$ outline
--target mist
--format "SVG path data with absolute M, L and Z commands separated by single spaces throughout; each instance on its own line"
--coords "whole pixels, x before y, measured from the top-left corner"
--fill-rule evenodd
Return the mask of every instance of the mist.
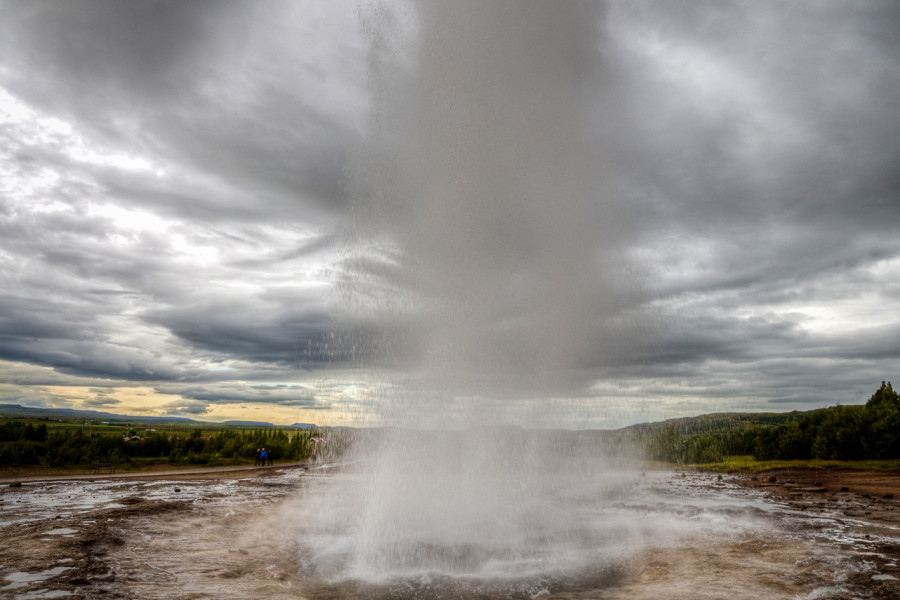
M 600 49 L 602 12 L 592 3 L 568 3 L 564 9 L 542 3 L 460 3 L 447 6 L 417 5 L 414 14 L 381 14 L 371 22 L 373 40 L 393 30 L 402 40 L 393 42 L 406 53 L 413 45 L 415 60 L 402 61 L 391 52 L 391 44 L 381 43 L 371 58 L 374 105 L 370 143 L 361 149 L 353 176 L 357 203 L 345 276 L 346 314 L 381 333 L 372 351 L 377 360 L 392 361 L 405 374 L 400 388 L 413 399 L 407 402 L 392 397 L 389 420 L 410 418 L 421 425 L 421 406 L 443 423 L 469 424 L 504 418 L 489 406 L 474 411 L 464 407 L 494 399 L 531 399 L 569 393 L 582 384 L 581 368 L 596 365 L 608 349 L 631 340 L 619 330 L 630 297 L 621 288 L 638 280 L 623 248 L 633 227 L 616 194 L 615 176 L 596 123 L 597 93 L 604 84 L 604 63 Z

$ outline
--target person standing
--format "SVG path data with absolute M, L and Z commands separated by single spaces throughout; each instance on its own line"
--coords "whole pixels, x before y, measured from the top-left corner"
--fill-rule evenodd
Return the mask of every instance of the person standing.
M 267 457 L 268 454 L 266 449 L 262 447 L 261 452 L 261 466 L 265 466 L 266 465 Z
M 261 450 L 259 447 L 256 451 L 255 456 L 255 466 L 259 466 L 260 465 L 261 457 Z

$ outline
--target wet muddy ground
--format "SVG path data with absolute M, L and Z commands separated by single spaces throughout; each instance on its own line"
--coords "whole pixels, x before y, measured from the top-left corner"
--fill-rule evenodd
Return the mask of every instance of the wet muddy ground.
M 893 474 L 876 483 L 851 473 L 821 475 L 778 472 L 752 478 L 669 472 L 635 474 L 629 488 L 609 506 L 610 515 L 653 523 L 629 543 L 610 540 L 603 564 L 571 581 L 527 582 L 442 582 L 436 578 L 373 584 L 318 576 L 314 565 L 310 565 L 305 524 L 310 508 L 332 502 L 329 484 L 337 476 L 291 468 L 199 479 L 114 480 L 35 482 L 0 487 L 0 598 L 28 600 L 49 598 L 170 599 L 209 598 L 442 598 L 643 599 L 658 598 L 799 599 L 900 598 L 900 505 L 889 490 L 900 482 Z

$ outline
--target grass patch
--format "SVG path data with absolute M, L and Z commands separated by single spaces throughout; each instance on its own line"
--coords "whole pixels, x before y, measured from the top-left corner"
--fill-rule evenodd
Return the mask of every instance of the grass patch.
M 32 465 L 28 466 L 0 466 L 0 479 L 14 479 L 30 477 L 44 477 L 60 475 L 88 475 L 94 472 L 93 468 L 89 469 L 81 468 L 66 468 L 60 467 L 54 468 L 43 466 Z
M 149 474 L 157 472 L 184 471 L 222 466 L 252 466 L 254 461 L 244 460 L 223 460 L 216 464 L 174 464 L 166 462 L 155 461 L 129 464 L 125 463 L 116 466 L 115 474 Z M 96 473 L 93 467 L 52 467 L 34 465 L 21 467 L 5 466 L 0 466 L 0 479 L 15 479 L 33 477 L 68 476 L 73 475 L 91 475 Z M 102 473 L 98 474 L 98 479 L 109 474 L 105 469 Z M 285 461 L 275 461 L 276 466 Z
M 755 473 L 776 469 L 850 469 L 872 471 L 900 471 L 900 460 L 837 460 L 815 459 L 781 460 L 773 460 L 759 461 L 748 455 L 730 456 L 719 462 L 690 465 L 685 466 L 703 471 Z

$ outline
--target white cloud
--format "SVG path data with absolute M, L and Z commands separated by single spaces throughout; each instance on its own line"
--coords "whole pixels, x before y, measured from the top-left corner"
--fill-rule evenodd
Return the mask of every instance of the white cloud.
M 900 312 L 900 195 L 896 177 L 900 132 L 896 14 L 876 3 L 850 10 L 840 4 L 692 3 L 610 2 L 605 16 L 585 4 L 539 16 L 544 44 L 523 44 L 511 16 L 486 41 L 478 37 L 487 20 L 448 7 L 440 26 L 471 25 L 435 37 L 412 3 L 361 9 L 351 2 L 234 3 L 211 14 L 200 3 L 144 4 L 134 10 L 63 3 L 35 12 L 10 4 L 0 9 L 0 368 L 4 397 L 45 404 L 73 402 L 50 386 L 166 389 L 140 408 L 219 417 L 242 401 L 253 409 L 328 411 L 348 422 L 374 422 L 379 405 L 399 395 L 417 356 L 431 373 L 467 377 L 465 395 L 510 397 L 492 388 L 491 378 L 515 376 L 525 406 L 540 394 L 569 423 L 610 423 L 719 409 L 811 406 L 864 399 L 861 392 L 890 377 L 900 351 L 891 340 Z

